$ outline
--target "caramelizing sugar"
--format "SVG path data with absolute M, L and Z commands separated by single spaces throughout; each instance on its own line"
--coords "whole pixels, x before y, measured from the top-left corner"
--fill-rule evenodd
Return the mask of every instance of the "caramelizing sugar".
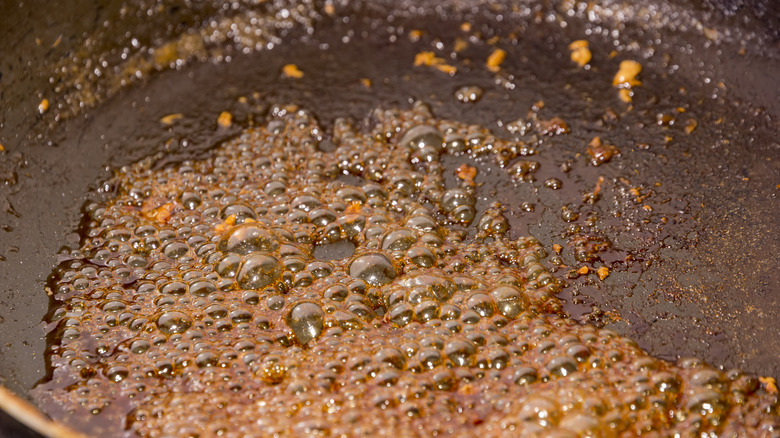
M 501 205 L 494 205 L 478 215 L 476 200 L 480 187 L 467 177 L 445 185 L 442 155 L 471 153 L 506 154 L 511 145 L 474 126 L 434 118 L 424 105 L 408 110 L 375 110 L 366 125 L 337 121 L 328 136 L 307 111 L 280 106 L 265 127 L 253 128 L 214 150 L 210 158 L 155 170 L 148 161 L 121 170 L 114 181 L 115 197 L 89 206 L 81 248 L 59 267 L 52 292 L 55 303 L 50 360 L 54 375 L 45 395 L 63 406 L 63 417 L 88 415 L 140 436 L 484 436 L 777 436 L 779 398 L 755 377 L 735 371 L 723 372 L 692 358 L 673 364 L 648 356 L 631 339 L 565 317 L 556 296 L 562 285 L 544 266 L 546 251 L 534 237 L 512 237 Z

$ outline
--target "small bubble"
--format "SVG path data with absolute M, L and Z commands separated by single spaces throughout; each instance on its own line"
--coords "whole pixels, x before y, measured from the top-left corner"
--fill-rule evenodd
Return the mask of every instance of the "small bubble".
M 474 364 L 475 360 L 476 349 L 472 343 L 463 339 L 453 339 L 446 344 L 444 348 L 444 352 L 453 363 L 455 366 L 466 367 L 472 366 Z
M 219 215 L 220 219 L 225 220 L 229 218 L 227 217 L 234 216 L 235 218 L 235 223 L 240 224 L 244 223 L 246 219 L 256 219 L 257 215 L 255 211 L 250 207 L 244 204 L 237 203 L 229 205 L 220 210 Z
M 483 89 L 477 86 L 465 86 L 458 88 L 455 92 L 455 96 L 458 101 L 462 103 L 475 103 L 479 101 L 484 93 Z
M 299 343 L 305 345 L 322 334 L 324 327 L 323 323 L 324 313 L 321 307 L 315 303 L 311 302 L 300 302 L 294 306 L 287 316 L 286 321 L 287 325 L 292 329 Z
M 410 129 L 403 135 L 399 141 L 399 144 L 407 147 L 411 150 L 420 150 L 428 146 L 434 148 L 439 152 L 443 147 L 443 137 L 436 128 L 428 125 L 419 125 Z
M 390 283 L 396 276 L 395 268 L 389 258 L 381 253 L 365 253 L 353 259 L 349 266 L 349 274 L 354 278 L 360 279 L 373 286 L 380 286 Z
M 271 284 L 281 276 L 283 268 L 277 259 L 268 253 L 256 252 L 249 255 L 242 265 L 238 273 L 237 278 L 239 285 L 245 289 L 260 289 Z
M 174 311 L 165 311 L 157 319 L 157 326 L 160 331 L 165 334 L 168 335 L 179 333 L 183 333 L 191 327 L 192 321 L 190 317 L 182 312 Z
M 553 190 L 558 190 L 562 188 L 563 183 L 560 179 L 556 178 L 551 178 L 544 181 L 544 186 Z
M 252 224 L 245 224 L 231 229 L 229 233 L 219 240 L 218 249 L 222 252 L 243 255 L 256 251 L 276 252 L 280 246 L 279 239 L 271 231 Z

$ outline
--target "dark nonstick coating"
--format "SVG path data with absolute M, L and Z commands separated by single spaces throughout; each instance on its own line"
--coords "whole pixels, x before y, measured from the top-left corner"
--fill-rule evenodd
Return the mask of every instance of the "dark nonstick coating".
M 185 149 L 177 142 L 169 152 L 170 160 L 199 155 L 229 134 L 211 135 L 214 116 L 224 109 L 234 109 L 242 120 L 261 116 L 268 103 L 293 101 L 313 109 L 326 126 L 336 116 L 364 117 L 375 105 L 409 106 L 408 97 L 427 101 L 438 116 L 495 126 L 495 121 L 522 117 L 534 101 L 543 97 L 551 116 L 566 112 L 568 123 L 583 129 L 608 106 L 607 96 L 588 107 L 572 108 L 566 94 L 543 89 L 571 82 L 574 74 L 556 70 L 566 61 L 566 40 L 545 37 L 546 27 L 539 25 L 537 42 L 519 43 L 529 57 L 559 52 L 564 57 L 527 65 L 510 57 L 508 63 L 529 74 L 514 91 L 503 93 L 488 74 L 472 73 L 444 81 L 436 72 L 419 71 L 411 82 L 402 76 L 410 71 L 409 57 L 419 48 L 404 40 L 390 47 L 372 38 L 369 23 L 324 24 L 320 38 L 336 43 L 347 27 L 364 28 L 369 35 L 326 57 L 310 44 L 289 42 L 284 48 L 236 58 L 229 64 L 202 63 L 177 71 L 156 73 L 153 80 L 126 89 L 95 109 L 86 109 L 71 120 L 52 124 L 52 114 L 37 115 L 38 101 L 51 94 L 46 69 L 117 10 L 108 2 L 71 0 L 44 7 L 29 4 L 0 12 L 0 143 L 7 150 L 0 155 L 0 383 L 23 396 L 46 374 L 44 317 L 49 303 L 44 290 L 60 247 L 78 244 L 77 230 L 86 193 L 97 190 L 113 169 L 162 150 L 163 140 L 185 134 L 161 130 L 157 119 L 166 114 L 197 107 L 187 115 L 192 134 Z M 632 338 L 654 355 L 672 360 L 695 355 L 724 368 L 736 367 L 767 376 L 780 376 L 780 300 L 780 215 L 780 146 L 777 139 L 780 109 L 777 7 L 770 2 L 717 1 L 701 4 L 675 3 L 707 23 L 759 36 L 760 47 L 735 41 L 714 45 L 700 32 L 665 29 L 659 52 L 667 52 L 680 71 L 664 79 L 661 66 L 648 65 L 644 78 L 646 90 L 661 97 L 652 105 L 637 104 L 637 114 L 667 111 L 679 102 L 694 105 L 701 99 L 710 99 L 694 113 L 703 118 L 692 141 L 642 151 L 642 132 L 651 140 L 664 129 L 653 124 L 626 134 L 612 133 L 610 139 L 624 150 L 621 162 L 602 171 L 662 183 L 660 207 L 685 220 L 659 231 L 627 231 L 605 218 L 606 232 L 621 250 L 632 251 L 647 247 L 643 262 L 613 274 L 604 284 L 573 281 L 563 295 L 573 316 L 594 319 Z M 579 186 L 599 176 L 593 169 L 582 165 L 572 171 L 561 194 L 539 194 L 539 202 L 546 207 L 514 221 L 518 233 L 532 233 L 548 247 L 560 241 L 562 226 L 552 209 L 578 196 Z M 511 202 L 517 192 L 489 166 L 479 167 L 483 190 L 494 189 L 498 198 Z M 452 97 L 454 88 L 475 83 L 489 91 L 477 106 L 466 108 Z M 293 61 L 304 70 L 322 72 L 285 87 L 278 87 L 278 68 Z M 408 28 L 426 28 L 433 35 L 450 33 L 454 20 L 411 18 Z M 260 107 L 240 114 L 234 103 L 247 89 L 261 92 Z M 612 102 L 610 72 L 603 71 L 581 87 L 601 87 Z M 389 78 L 369 91 L 360 86 L 361 77 Z M 688 95 L 665 99 L 671 84 L 688 89 Z M 579 139 L 562 140 L 564 154 L 577 150 Z M 612 206 L 639 224 L 631 205 Z M 605 319 L 592 305 L 615 316 Z M 702 123 L 722 118 L 724 125 Z M 577 36 L 576 25 L 566 32 Z M 50 46 L 61 35 L 61 45 Z

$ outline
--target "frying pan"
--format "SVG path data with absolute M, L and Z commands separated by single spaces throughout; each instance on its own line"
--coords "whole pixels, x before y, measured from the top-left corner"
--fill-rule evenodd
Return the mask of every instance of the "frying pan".
M 560 141 L 560 156 L 547 152 L 540 179 L 561 176 L 565 190 L 553 192 L 513 186 L 489 166 L 480 166 L 480 182 L 510 204 L 517 196 L 536 199 L 537 209 L 510 219 L 519 233 L 532 233 L 549 249 L 566 231 L 555 210 L 581 197 L 582 188 L 604 174 L 613 183 L 603 194 L 613 205 L 595 204 L 614 250 L 600 255 L 616 269 L 603 283 L 572 277 L 561 295 L 571 316 L 603 324 L 631 338 L 655 356 L 671 360 L 694 355 L 723 368 L 736 367 L 765 376 L 780 376 L 780 322 L 778 256 L 780 249 L 780 146 L 777 141 L 780 94 L 778 90 L 780 14 L 772 1 L 645 2 L 640 9 L 608 1 L 588 11 L 580 2 L 520 3 L 514 9 L 475 1 L 447 3 L 335 2 L 337 19 L 326 15 L 273 30 L 263 46 L 244 55 L 235 39 L 213 44 L 224 49 L 195 54 L 175 68 L 151 68 L 119 85 L 106 79 L 113 64 L 121 66 L 121 48 L 157 48 L 228 13 L 218 5 L 172 2 L 156 9 L 141 3 L 127 6 L 108 1 L 68 0 L 52 5 L 42 2 L 3 3 L 0 21 L 0 143 L 5 149 L 0 155 L 0 383 L 11 391 L 0 392 L 2 433 L 9 436 L 37 436 L 11 417 L 23 418 L 28 427 L 55 437 L 70 433 L 24 411 L 30 389 L 46 376 L 45 347 L 46 283 L 62 246 L 77 246 L 81 207 L 88 193 L 100 197 L 111 169 L 163 151 L 168 162 L 199 156 L 237 131 L 213 133 L 215 115 L 231 108 L 240 124 L 260 119 L 270 103 L 295 101 L 313 109 L 326 126 L 338 115 L 361 119 L 375 106 L 409 106 L 409 98 L 426 100 L 437 116 L 487 125 L 512 121 L 542 98 L 551 115 L 562 115 L 573 128 L 602 130 L 604 111 L 616 105 L 606 60 L 583 82 L 569 62 L 566 44 L 585 35 L 595 42 L 593 56 L 608 59 L 613 48 L 644 63 L 643 90 L 657 98 L 636 102 L 628 133 L 610 133 L 610 140 L 621 147 L 620 160 L 598 169 L 581 165 L 562 176 L 559 167 L 582 150 L 582 137 Z M 512 30 L 523 29 L 523 37 L 511 44 L 505 70 L 516 72 L 511 88 L 496 84 L 495 78 L 474 67 L 450 80 L 430 71 L 411 68 L 410 58 L 422 47 L 401 37 L 392 45 L 376 24 L 393 15 L 392 28 L 423 29 L 428 39 L 453 37 L 453 24 L 469 21 L 487 35 L 511 39 Z M 651 208 L 671 221 L 664 227 L 649 227 L 621 186 L 620 177 L 652 191 Z M 278 69 L 289 61 L 317 73 L 279 88 Z M 452 96 L 460 85 L 480 85 L 486 92 L 480 103 L 466 107 Z M 177 132 L 161 128 L 158 119 L 169 113 L 187 111 L 187 121 Z M 249 109 L 236 107 L 237 97 L 257 91 L 256 105 Z M 81 67 L 94 60 L 80 79 L 66 73 L 70 62 Z M 286 8 L 281 1 L 259 7 L 265 14 Z M 698 127 L 687 137 L 683 127 L 688 119 L 698 120 Z M 571 97 L 592 96 L 590 105 L 576 105 Z M 100 75 L 90 73 L 102 60 L 110 66 Z M 365 76 L 377 84 L 369 90 L 359 84 Z M 474 48 L 474 59 L 483 59 L 487 48 Z M 686 117 L 673 111 L 680 105 L 687 107 Z M 564 261 L 572 267 L 577 262 L 564 252 Z M 321 52 L 323 42 L 340 49 Z M 44 98 L 51 102 L 46 112 L 39 107 Z M 352 42 L 338 46 L 346 34 Z M 608 215 L 620 211 L 621 221 Z

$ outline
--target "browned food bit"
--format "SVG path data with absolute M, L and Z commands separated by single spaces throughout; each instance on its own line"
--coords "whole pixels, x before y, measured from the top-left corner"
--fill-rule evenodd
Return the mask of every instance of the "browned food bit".
M 570 57 L 572 61 L 578 64 L 578 66 L 583 67 L 587 65 L 590 61 L 592 57 L 591 51 L 589 49 L 589 44 L 587 40 L 577 40 L 571 43 L 570 43 L 568 47 L 571 52 Z
M 613 79 L 613 86 L 623 88 L 630 88 L 636 86 L 641 85 L 641 81 L 636 78 L 642 70 L 641 64 L 632 60 L 625 60 L 620 63 L 618 72 L 615 75 Z
M 768 393 L 773 394 L 778 394 L 778 390 L 777 383 L 775 379 L 771 377 L 759 377 L 758 379 L 764 387 Z
M 537 125 L 540 134 L 545 135 L 558 135 L 570 133 L 570 129 L 567 123 L 562 119 L 558 117 L 554 117 L 547 120 L 538 120 Z
M 429 66 L 449 75 L 452 76 L 458 71 L 456 67 L 446 63 L 444 59 L 436 56 L 434 52 L 430 51 L 423 51 L 415 55 L 414 66 Z
M 336 12 L 335 6 L 330 2 L 327 2 L 324 6 L 323 8 L 325 13 L 329 16 L 334 16 Z
M 48 99 L 44 98 L 40 102 L 38 106 L 38 113 L 43 114 L 48 111 L 49 107 L 50 107 L 50 103 Z
M 462 38 L 458 37 L 459 38 L 456 38 L 454 43 L 453 50 L 455 53 L 459 53 L 466 49 L 469 45 L 467 41 Z
M 660 126 L 670 126 L 675 124 L 675 119 L 672 115 L 660 113 L 656 115 L 656 123 Z
M 226 111 L 222 111 L 219 115 L 217 119 L 217 123 L 219 127 L 224 128 L 229 128 L 232 124 L 232 119 L 233 117 L 231 113 Z
M 688 119 L 688 121 L 687 121 L 684 129 L 687 134 L 691 134 L 697 127 L 698 126 L 698 122 L 694 119 Z
M 180 113 L 176 113 L 172 114 L 169 114 L 161 118 L 160 121 L 163 125 L 171 125 L 177 120 L 181 119 L 184 116 Z
M 608 267 L 604 266 L 597 268 L 597 274 L 600 280 L 604 280 L 610 275 L 610 271 Z
M 540 165 L 538 161 L 522 160 L 511 165 L 507 170 L 510 176 L 519 181 L 532 182 L 534 179 L 533 175 L 539 168 Z
M 587 147 L 587 153 L 590 157 L 590 161 L 593 166 L 599 166 L 611 160 L 611 158 L 620 152 L 616 146 L 602 142 L 601 138 L 597 136 L 593 138 Z M 599 183 L 604 180 L 600 179 Z
M 495 73 L 500 71 L 501 67 L 500 67 L 506 58 L 507 54 L 506 50 L 500 49 L 495 49 L 488 57 L 486 62 L 486 66 L 488 70 Z
M 605 180 L 603 176 L 599 176 L 598 181 L 597 179 L 596 185 L 593 191 L 585 194 L 583 200 L 584 202 L 588 203 L 593 204 L 599 200 L 601 196 L 602 185 Z
M 464 163 L 459 166 L 456 170 L 457 177 L 463 181 L 468 185 L 474 185 L 474 180 L 477 174 L 477 168 Z
M 214 228 L 214 232 L 221 233 L 225 231 L 236 224 L 236 214 L 231 214 L 225 218 L 224 222 L 218 223 Z
M 304 73 L 299 69 L 297 65 L 293 64 L 287 64 L 282 67 L 282 73 L 284 77 L 299 79 L 303 77 Z
M 146 217 L 147 217 L 159 223 L 167 223 L 170 219 L 172 215 L 174 208 L 174 204 L 169 202 L 162 205 L 151 210 L 146 213 Z
M 52 380 L 37 387 L 35 396 L 62 420 L 112 428 L 99 436 L 345 436 L 408 437 L 612 436 L 756 436 L 780 427 L 775 386 L 740 372 L 724 372 L 694 359 L 671 363 L 650 357 L 633 342 L 611 331 L 568 319 L 557 296 L 563 283 L 545 267 L 546 252 L 537 238 L 512 235 L 501 205 L 493 204 L 478 214 L 479 187 L 448 183 L 443 156 L 464 154 L 445 137 L 477 132 L 480 137 L 468 146 L 493 154 L 511 142 L 489 137 L 489 129 L 434 117 L 424 105 L 409 110 L 379 109 L 371 113 L 371 125 L 338 121 L 329 133 L 336 150 L 320 151 L 314 137 L 324 131 L 310 113 L 294 106 L 215 148 L 209 157 L 151 170 L 146 161 L 118 170 L 112 197 L 86 205 L 85 230 L 79 248 L 71 250 L 53 275 L 49 362 Z M 578 263 L 592 263 L 610 242 L 596 235 L 579 232 L 566 238 Z M 592 269 L 584 265 L 574 274 L 588 275 Z M 475 173 L 467 167 L 460 172 L 468 180 Z
M 642 84 L 637 78 L 643 67 L 638 62 L 631 60 L 625 60 L 620 63 L 618 72 L 615 75 L 613 79 L 613 86 L 619 88 L 618 92 L 621 100 L 627 103 L 632 101 L 633 92 L 632 89 Z

